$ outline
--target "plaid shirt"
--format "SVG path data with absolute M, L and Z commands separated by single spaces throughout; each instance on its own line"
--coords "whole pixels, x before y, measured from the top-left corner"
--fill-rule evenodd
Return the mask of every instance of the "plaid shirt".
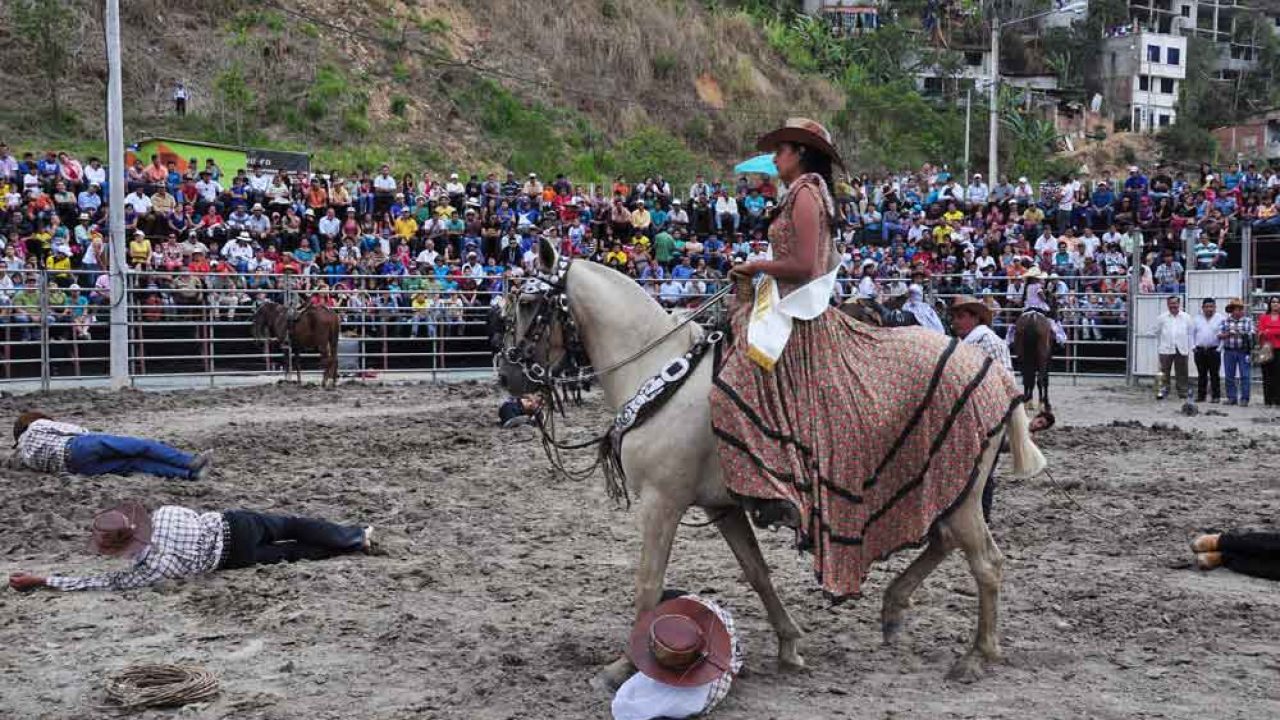
M 30 424 L 25 432 L 19 437 L 14 458 L 18 463 L 28 468 L 43 472 L 54 473 L 66 470 L 67 447 L 72 437 L 88 434 L 88 430 L 77 425 L 42 419 Z
M 76 577 L 55 575 L 46 579 L 47 586 L 65 591 L 96 589 L 124 590 L 142 587 L 168 579 L 183 578 L 211 572 L 218 567 L 223 547 L 223 515 L 219 512 L 198 513 L 190 509 L 174 506 L 163 506 L 151 513 L 152 529 L 151 542 L 136 559 L 134 566 L 129 569 L 95 576 Z
M 1245 315 L 1237 319 L 1229 317 L 1222 325 L 1222 331 L 1227 335 L 1222 339 L 1221 348 L 1238 351 L 1248 351 L 1252 349 L 1252 339 L 1255 331 L 1254 322 L 1249 316 Z
M 963 339 L 963 343 L 976 346 L 979 350 L 993 359 L 995 363 L 1002 367 L 1007 371 L 1012 372 L 1012 363 L 1007 343 L 1003 340 L 987 325 L 978 325 Z
M 710 683 L 711 687 L 706 703 L 700 715 L 705 715 L 715 708 L 727 695 L 735 677 L 740 671 L 743 664 L 743 650 L 741 641 L 736 630 L 733 617 L 728 611 L 710 599 L 695 595 L 689 595 L 688 598 L 696 601 L 713 611 L 724 625 L 731 640 L 731 656 L 729 669 Z

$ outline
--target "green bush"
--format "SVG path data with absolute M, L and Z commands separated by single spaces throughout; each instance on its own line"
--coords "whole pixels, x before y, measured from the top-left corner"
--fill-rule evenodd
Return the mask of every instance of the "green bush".
M 1202 162 L 1211 162 L 1217 154 L 1217 142 L 1208 130 L 1186 120 L 1162 129 L 1156 134 L 1156 139 L 1160 146 L 1163 157 L 1167 161 L 1182 165 L 1193 165 Z
M 403 118 L 406 113 L 408 105 L 408 98 L 400 95 L 393 95 L 390 100 L 390 112 L 395 116 Z
M 678 66 L 678 59 L 674 54 L 668 51 L 657 51 L 651 61 L 653 73 L 654 77 L 660 79 L 672 79 Z

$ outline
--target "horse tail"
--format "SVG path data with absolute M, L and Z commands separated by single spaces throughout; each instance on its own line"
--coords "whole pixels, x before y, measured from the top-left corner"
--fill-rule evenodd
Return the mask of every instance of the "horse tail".
M 1024 405 L 1020 405 L 1012 411 L 1007 428 L 1007 437 L 1013 461 L 1013 473 L 1016 478 L 1025 479 L 1033 477 L 1041 473 L 1047 467 L 1047 461 L 1042 453 L 1032 440 L 1030 430 L 1030 425 Z

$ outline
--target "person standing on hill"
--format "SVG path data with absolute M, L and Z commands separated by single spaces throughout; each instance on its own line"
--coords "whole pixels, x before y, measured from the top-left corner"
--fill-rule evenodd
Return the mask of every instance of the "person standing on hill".
M 185 116 L 188 96 L 188 92 L 183 82 L 178 81 L 173 92 L 173 98 L 175 106 L 175 113 L 180 116 Z

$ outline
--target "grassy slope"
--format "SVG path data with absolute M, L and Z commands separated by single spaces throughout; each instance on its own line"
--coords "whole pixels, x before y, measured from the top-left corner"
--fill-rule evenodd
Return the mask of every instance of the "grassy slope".
M 633 175 L 662 168 L 678 174 L 731 163 L 749 152 L 750 140 L 764 127 L 799 111 L 826 118 L 843 103 L 840 93 L 823 81 L 800 77 L 783 66 L 745 15 L 707 11 L 701 3 L 667 0 L 638 3 L 598 0 L 529 3 L 506 0 L 282 0 L 285 11 L 244 0 L 229 0 L 218 5 L 132 0 L 124 4 L 126 136 L 167 135 L 312 151 L 320 165 L 348 168 L 388 160 L 408 160 L 440 171 L 460 162 L 470 167 L 560 170 L 598 179 L 621 171 Z M 45 101 L 0 110 L 9 143 L 22 147 L 59 146 L 82 152 L 103 150 L 102 100 L 105 74 L 100 25 L 90 0 L 64 0 L 76 10 L 63 35 L 73 70 L 59 86 L 67 121 L 53 122 Z M 36 100 L 43 98 L 43 80 L 19 41 L 7 35 L 0 21 L 0 84 L 12 84 Z M 191 116 L 182 120 L 169 115 L 169 92 L 179 78 L 192 89 Z

